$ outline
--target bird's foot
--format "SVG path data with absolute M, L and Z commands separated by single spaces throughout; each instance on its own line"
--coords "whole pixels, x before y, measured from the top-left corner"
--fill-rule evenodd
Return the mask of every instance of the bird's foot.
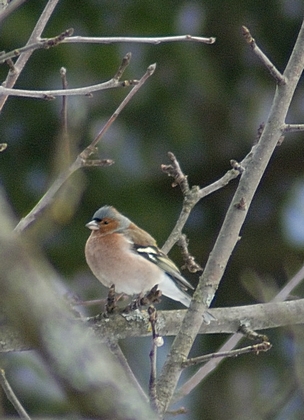
M 158 285 L 155 285 L 150 291 L 143 296 L 142 294 L 138 295 L 123 311 L 123 313 L 128 313 L 132 311 L 134 311 L 138 309 L 141 309 L 141 307 L 149 305 L 156 304 L 160 302 L 160 298 L 162 294 L 160 290 L 158 290 Z

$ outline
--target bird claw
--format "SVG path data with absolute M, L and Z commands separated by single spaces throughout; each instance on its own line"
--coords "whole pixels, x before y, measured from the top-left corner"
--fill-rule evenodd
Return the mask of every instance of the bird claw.
M 113 284 L 110 288 L 108 293 L 105 309 L 106 314 L 110 314 L 116 311 L 117 307 L 117 302 L 115 290 L 115 285 Z
M 156 304 L 160 302 L 160 298 L 162 294 L 162 292 L 158 289 L 158 285 L 155 285 L 146 295 L 142 296 L 141 294 L 136 297 L 123 311 L 123 313 L 129 313 L 129 312 L 137 310 L 137 309 L 141 309 L 141 307 L 153 304 Z

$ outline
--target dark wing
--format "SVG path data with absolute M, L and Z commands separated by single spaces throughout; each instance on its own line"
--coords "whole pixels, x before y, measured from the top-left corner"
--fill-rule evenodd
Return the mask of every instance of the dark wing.
M 135 251 L 140 255 L 155 264 L 175 280 L 177 284 L 182 290 L 186 290 L 189 288 L 194 290 L 194 288 L 181 274 L 179 270 L 172 260 L 167 257 L 167 255 L 162 252 L 158 247 L 154 246 L 143 246 L 134 244 L 133 246 Z

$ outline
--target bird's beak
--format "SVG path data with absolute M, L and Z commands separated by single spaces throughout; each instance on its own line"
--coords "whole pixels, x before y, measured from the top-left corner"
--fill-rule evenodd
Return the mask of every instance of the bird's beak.
M 91 221 L 85 225 L 88 228 L 92 230 L 97 230 L 99 229 L 99 225 L 97 221 L 95 220 L 93 220 Z

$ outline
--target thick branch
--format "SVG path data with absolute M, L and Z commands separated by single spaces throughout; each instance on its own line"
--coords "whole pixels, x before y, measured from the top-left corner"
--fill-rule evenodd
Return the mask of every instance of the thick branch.
M 283 327 L 281 326 L 304 324 L 304 299 L 282 302 L 274 302 L 263 304 L 223 308 L 217 308 L 209 309 L 208 311 L 214 320 L 208 324 L 202 323 L 198 332 L 200 334 L 214 334 L 225 333 L 229 334 L 237 332 L 242 323 L 248 323 L 253 330 L 262 330 Z M 151 327 L 149 321 L 149 315 L 142 311 L 140 316 L 112 314 L 107 318 L 102 318 L 96 322 L 93 318 L 88 321 L 91 327 L 100 341 L 104 342 L 108 342 L 109 338 L 117 340 L 134 337 L 144 337 L 151 336 Z M 186 310 L 176 310 L 174 311 L 158 311 L 158 335 L 163 336 L 175 336 L 179 330 Z M 19 334 L 11 327 L 2 323 L 0 330 L 0 352 L 19 351 L 28 350 L 29 346 L 25 344 Z M 84 322 L 79 320 L 80 324 Z
M 222 227 L 214 247 L 211 253 L 189 309 L 183 321 L 182 327 L 173 344 L 159 379 L 158 390 L 158 396 L 164 412 L 167 410 L 181 372 L 180 363 L 183 357 L 187 357 L 200 327 L 203 314 L 210 304 L 219 285 L 228 261 L 235 246 L 239 239 L 240 230 L 243 224 L 253 197 L 274 150 L 282 133 L 281 128 L 284 123 L 289 106 L 296 87 L 303 70 L 304 62 L 304 23 L 303 23 L 293 51 L 283 76 L 288 83 L 277 86 L 275 95 L 268 119 L 258 144 L 253 148 L 251 157 L 244 166 L 245 170 L 242 174 L 238 188 L 229 208 Z

